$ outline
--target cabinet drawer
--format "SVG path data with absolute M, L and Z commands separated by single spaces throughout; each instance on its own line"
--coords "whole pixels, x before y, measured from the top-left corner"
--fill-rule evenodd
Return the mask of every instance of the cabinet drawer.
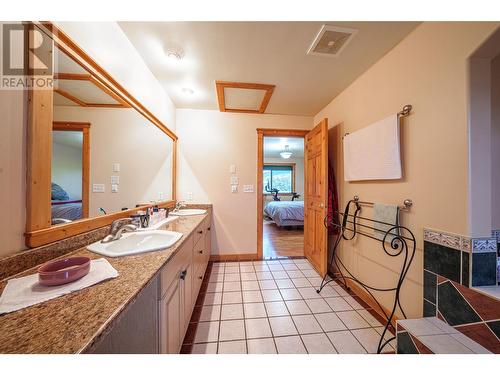
M 193 255 L 194 261 L 195 263 L 202 262 L 205 257 L 207 252 L 206 252 L 205 248 L 206 244 L 204 238 L 203 238 L 197 242 L 194 246 Z
M 211 221 L 210 216 L 208 216 L 204 219 L 203 224 L 203 226 L 204 230 L 209 232 L 211 229 Z
M 193 277 L 193 295 L 197 297 L 201 286 L 203 282 L 203 278 L 205 271 L 206 267 L 205 265 L 201 263 L 197 263 L 195 269 L 195 271 Z
M 173 258 L 162 268 L 161 273 L 161 281 L 160 298 L 164 295 L 174 279 L 180 277 L 181 268 L 185 266 L 189 262 L 192 257 L 193 245 L 193 236 L 189 236 L 184 242 L 181 246 L 181 248 Z
M 202 221 L 194 231 L 194 244 L 196 244 L 204 237 L 205 229 Z

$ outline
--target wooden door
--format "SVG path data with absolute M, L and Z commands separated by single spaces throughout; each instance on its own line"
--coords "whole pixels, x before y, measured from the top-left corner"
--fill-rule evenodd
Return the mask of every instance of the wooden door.
M 324 225 L 324 218 L 327 214 L 328 180 L 328 126 L 327 119 L 324 119 L 305 136 L 305 155 L 304 164 L 306 180 L 305 183 L 304 206 L 304 254 L 317 271 L 323 276 L 327 273 L 327 230 Z

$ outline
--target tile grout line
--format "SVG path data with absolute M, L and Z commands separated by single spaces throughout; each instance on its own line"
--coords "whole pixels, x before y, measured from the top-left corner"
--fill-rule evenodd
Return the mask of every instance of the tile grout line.
M 258 271 L 261 272 L 270 272 L 271 276 L 271 279 L 265 279 L 261 280 L 257 279 L 257 284 L 259 287 L 259 292 L 262 298 L 262 303 L 266 312 L 266 319 L 270 327 L 269 321 L 270 317 L 267 309 L 266 302 L 263 297 L 262 292 L 265 289 L 262 289 L 259 281 L 268 280 L 273 280 L 281 297 L 281 301 L 266 301 L 271 303 L 274 302 L 282 302 L 287 310 L 294 326 L 301 341 L 307 353 L 310 353 L 302 338 L 302 334 L 298 330 L 292 315 L 290 311 L 282 294 L 282 289 L 289 289 L 291 288 L 281 288 L 277 287 L 276 280 L 272 272 L 267 263 L 265 263 L 269 270 L 270 271 Z M 360 316 L 363 321 L 368 324 L 368 327 L 364 327 L 373 331 L 379 336 L 381 336 L 375 328 L 360 314 L 356 308 L 349 303 L 344 297 L 340 295 L 335 291 L 338 297 L 341 297 L 351 309 L 346 311 L 352 311 L 356 313 Z M 296 314 L 299 315 L 312 315 L 318 324 L 321 329 L 322 333 L 326 335 L 329 341 L 332 345 L 334 349 L 338 352 L 337 348 L 333 344 L 327 334 L 327 331 L 325 331 L 317 319 L 316 314 L 310 308 L 307 304 L 305 298 L 299 293 L 301 298 L 299 300 L 304 302 L 307 306 L 310 312 L 311 313 L 305 314 Z M 244 310 L 244 302 L 242 297 L 243 315 L 246 348 L 248 353 L 248 340 L 245 321 L 252 318 L 247 319 Z M 220 325 L 222 321 L 222 302 L 224 290 L 224 284 L 223 289 L 221 300 L 221 308 L 219 320 L 219 338 L 217 344 L 219 347 L 220 339 Z M 238 263 L 238 271 L 240 287 L 240 293 L 243 294 L 242 282 L 241 275 L 242 274 L 239 262 Z M 303 270 L 297 267 L 303 277 L 307 279 L 311 287 L 314 288 L 313 282 L 303 274 Z M 334 314 L 338 317 L 336 313 L 326 301 L 325 297 L 319 295 L 319 299 L 326 303 Z M 363 344 L 358 340 L 356 336 L 352 334 L 351 330 L 346 326 L 347 329 L 356 340 L 360 344 L 362 348 L 366 350 Z M 276 351 L 278 352 L 274 334 L 271 328 L 271 337 L 273 340 Z M 291 280 L 294 286 L 292 289 L 298 290 L 292 278 L 287 273 L 288 279 Z M 361 305 L 362 309 L 359 310 L 365 310 L 373 316 L 365 307 Z M 277 336 L 279 337 L 288 337 L 295 336 L 295 334 L 291 335 Z M 251 264 L 256 275 L 257 271 L 254 264 Z M 223 284 L 225 281 L 225 277 L 226 271 L 224 267 Z M 283 266 L 280 261 L 271 261 L 278 263 Z M 238 340 L 227 340 L 230 341 L 240 341 Z M 233 319 L 227 319 L 230 320 L 235 320 Z

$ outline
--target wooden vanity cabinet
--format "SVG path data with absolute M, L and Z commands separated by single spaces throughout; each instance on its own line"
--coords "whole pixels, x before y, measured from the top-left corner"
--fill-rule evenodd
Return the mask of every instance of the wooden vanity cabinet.
M 207 243 L 206 236 L 207 229 L 210 225 L 210 218 L 206 217 L 184 243 L 182 247 L 170 262 L 161 270 L 161 285 L 159 305 L 159 325 L 160 329 L 159 340 L 160 353 L 167 354 L 179 353 L 185 334 L 187 330 L 198 294 L 209 259 L 210 251 L 206 247 Z
M 188 327 L 197 297 L 210 256 L 210 217 L 206 217 L 198 226 L 185 240 L 178 251 L 139 294 L 136 298 L 116 320 L 110 329 L 96 346 L 88 352 L 95 353 L 152 353 L 175 354 L 180 352 L 181 346 Z
M 102 339 L 91 349 L 86 353 L 99 354 L 151 354 L 158 353 L 158 339 L 159 335 L 158 326 L 158 311 L 157 306 L 158 294 L 158 282 L 159 278 L 155 277 L 150 282 L 137 296 L 135 300 L 116 318 L 108 332 L 105 332 Z

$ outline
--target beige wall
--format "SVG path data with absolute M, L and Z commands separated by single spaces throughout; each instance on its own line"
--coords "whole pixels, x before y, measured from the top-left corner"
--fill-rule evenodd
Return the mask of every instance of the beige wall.
M 492 182 L 491 189 L 492 195 L 491 226 L 493 230 L 500 230 L 500 55 L 499 55 L 491 61 L 491 121 L 491 166 Z
M 487 58 L 470 58 L 470 89 L 469 110 L 469 204 L 468 210 L 469 216 L 469 234 L 474 237 L 489 237 L 491 233 L 492 205 L 492 194 L 491 131 L 491 61 Z
M 0 203 L 3 213 L 0 217 L 0 257 L 25 248 L 24 243 L 25 217 L 26 191 L 26 144 L 27 114 L 26 93 L 22 91 L 10 91 L 0 90 L 0 112 L 2 116 L 0 127 Z M 0 37 L 0 50 L 3 50 L 2 39 Z M 5 22 L 0 22 L 1 29 Z M 17 46 L 20 50 L 23 46 Z
M 171 199 L 172 193 L 172 159 L 173 141 L 164 133 L 133 109 L 85 108 L 72 106 L 55 107 L 54 115 L 55 121 L 69 121 L 90 122 L 90 198 L 89 213 L 91 217 L 101 215 L 99 207 L 104 208 L 107 213 L 118 212 L 124 207 L 133 208 L 139 201 L 159 200 L 159 192 L 163 193 L 163 200 Z M 118 193 L 111 193 L 110 175 L 119 176 L 120 180 Z M 106 191 L 102 193 L 92 193 L 92 184 L 105 184 Z M 112 163 L 120 163 L 120 172 L 112 172 Z
M 24 91 L 0 91 L 0 111 L 2 118 L 0 128 L 0 204 L 3 212 L 0 216 L 0 257 L 25 248 L 24 243 L 25 217 L 26 191 L 26 131 L 27 111 Z
M 224 113 L 218 111 L 178 109 L 176 113 L 179 142 L 178 199 L 186 200 L 191 192 L 194 202 L 211 202 L 214 206 L 212 240 L 212 254 L 256 253 L 256 217 L 257 149 L 257 128 L 275 128 L 310 129 L 313 123 L 311 117 L 276 115 L 259 115 Z M 230 164 L 236 165 L 236 174 L 239 178 L 239 189 L 237 193 L 230 193 Z M 243 185 L 254 184 L 254 193 L 243 193 Z
M 52 155 L 52 176 L 51 181 L 62 187 L 68 194 L 71 199 L 82 199 L 82 147 L 74 147 L 64 144 L 53 142 Z
M 327 116 L 330 127 L 338 127 L 330 131 L 330 156 L 335 162 L 336 175 L 341 195 L 341 207 L 356 194 L 368 201 L 401 204 L 406 197 L 414 200 L 412 211 L 402 214 L 402 224 L 409 227 L 417 237 L 417 254 L 402 293 L 402 301 L 410 317 L 422 316 L 422 228 L 427 227 L 463 234 L 469 234 L 468 215 L 468 147 L 467 143 L 468 127 L 467 108 L 468 64 L 467 59 L 488 35 L 497 27 L 499 23 L 460 23 L 426 22 L 419 26 L 392 50 L 362 75 L 314 117 L 316 122 Z M 352 132 L 400 110 L 406 104 L 413 104 L 413 112 L 403 123 L 401 128 L 404 178 L 398 181 L 360 182 L 346 183 L 343 179 L 341 134 Z M 398 272 L 398 265 L 382 253 L 381 245 L 368 238 L 360 238 L 355 242 L 350 242 L 344 245 L 339 253 L 354 274 L 368 283 L 384 287 L 394 285 Z M 385 306 L 389 305 L 389 297 L 376 293 Z M 362 214 L 371 217 L 371 211 L 366 207 Z

